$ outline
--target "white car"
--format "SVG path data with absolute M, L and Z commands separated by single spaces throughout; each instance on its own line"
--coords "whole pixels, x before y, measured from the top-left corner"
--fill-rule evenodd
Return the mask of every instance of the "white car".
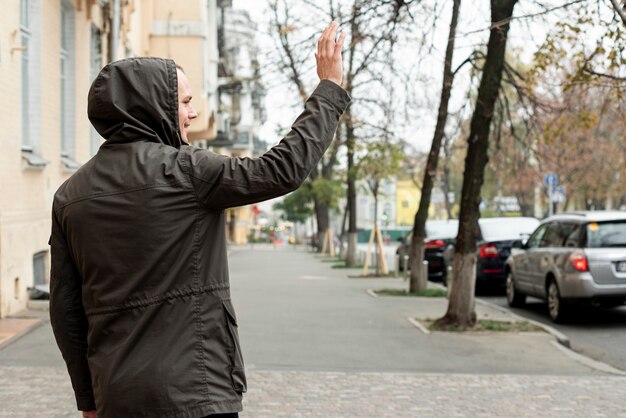
M 568 310 L 574 302 L 589 302 L 607 307 L 623 305 L 626 300 L 626 211 L 592 211 L 560 214 L 544 220 L 521 248 L 514 248 L 506 263 L 506 291 L 509 305 L 519 307 L 524 305 L 527 295 L 547 300 L 551 318 L 557 323 L 567 317 Z

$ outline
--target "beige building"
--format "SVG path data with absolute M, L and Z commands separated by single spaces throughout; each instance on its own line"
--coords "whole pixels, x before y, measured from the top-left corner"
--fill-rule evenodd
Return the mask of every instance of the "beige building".
M 38 284 L 45 285 L 48 279 L 49 261 L 48 240 L 50 233 L 50 209 L 55 189 L 96 151 L 100 140 L 93 133 L 86 116 L 86 97 L 93 75 L 101 67 L 104 54 L 102 9 L 94 6 L 95 1 L 83 0 L 12 0 L 3 2 L 3 12 L 0 16 L 0 122 L 2 129 L 0 161 L 0 318 L 26 308 L 28 288 Z
M 192 125 L 190 138 L 205 142 L 215 139 L 218 99 L 217 0 L 185 0 L 185 7 L 180 7 L 180 2 L 165 0 L 3 0 L 3 12 L 0 17 L 0 124 L 3 128 L 0 144 L 3 150 L 0 154 L 0 318 L 25 309 L 29 298 L 29 288 L 49 283 L 49 260 L 50 210 L 54 193 L 60 184 L 96 152 L 102 140 L 92 128 L 86 116 L 88 88 L 103 65 L 115 59 L 141 55 L 169 57 L 184 67 L 190 80 L 199 117 Z

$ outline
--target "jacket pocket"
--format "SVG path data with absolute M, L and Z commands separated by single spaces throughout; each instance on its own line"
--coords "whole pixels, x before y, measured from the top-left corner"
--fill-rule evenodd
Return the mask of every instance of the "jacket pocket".
M 233 389 L 238 392 L 243 393 L 247 392 L 247 385 L 242 354 L 239 341 L 237 322 L 233 307 L 230 301 L 223 301 L 223 305 L 226 318 L 228 334 L 229 334 L 231 346 L 229 354 L 230 358 L 230 372 Z

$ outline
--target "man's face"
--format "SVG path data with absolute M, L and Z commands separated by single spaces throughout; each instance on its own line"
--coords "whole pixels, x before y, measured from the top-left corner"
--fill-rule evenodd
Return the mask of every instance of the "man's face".
M 177 68 L 178 88 L 178 118 L 181 137 L 185 143 L 189 143 L 187 135 L 188 135 L 189 127 L 192 119 L 196 118 L 198 115 L 191 104 L 192 95 L 189 82 L 185 74 Z

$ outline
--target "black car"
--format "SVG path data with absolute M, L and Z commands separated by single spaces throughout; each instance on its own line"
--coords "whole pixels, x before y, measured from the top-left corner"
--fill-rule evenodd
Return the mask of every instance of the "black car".
M 447 247 L 453 243 L 456 237 L 458 229 L 458 220 L 443 220 L 441 221 L 427 221 L 426 226 L 426 235 L 424 247 L 425 260 L 428 261 L 428 279 L 432 281 L 444 281 L 446 270 L 443 257 L 444 251 Z M 400 256 L 400 270 L 404 270 L 403 256 L 410 255 L 410 251 L 412 236 L 412 231 L 402 240 L 402 244 L 397 249 L 396 254 Z M 410 260 L 405 264 L 410 268 Z
M 477 248 L 476 289 L 504 289 L 506 284 L 505 263 L 510 254 L 512 247 L 520 247 L 523 241 L 528 238 L 540 223 L 537 219 L 529 217 L 498 217 L 494 218 L 479 218 L 479 234 Z M 454 250 L 454 243 L 446 248 L 444 255 L 444 261 L 447 268 L 452 266 Z

